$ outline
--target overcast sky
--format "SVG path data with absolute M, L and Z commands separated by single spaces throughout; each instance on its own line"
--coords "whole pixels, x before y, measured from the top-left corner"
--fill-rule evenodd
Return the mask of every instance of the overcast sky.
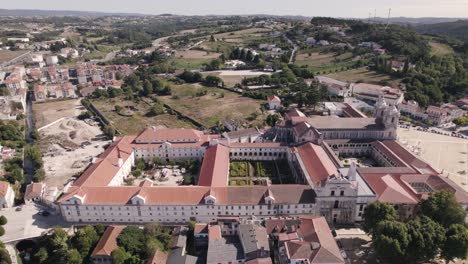
M 187 15 L 228 14 L 263 14 L 286 15 L 323 16 L 344 17 L 355 17 L 364 18 L 377 11 L 377 16 L 386 17 L 390 7 L 393 17 L 401 16 L 412 17 L 468 17 L 468 0 L 0 0 L 0 8 L 13 9 L 72 10 L 114 12 L 124 12 L 150 14 L 156 14 L 167 13 Z

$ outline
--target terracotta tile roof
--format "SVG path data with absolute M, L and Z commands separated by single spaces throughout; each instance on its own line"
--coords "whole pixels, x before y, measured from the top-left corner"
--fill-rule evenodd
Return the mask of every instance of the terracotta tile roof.
M 135 141 L 138 143 L 152 143 L 173 142 L 192 142 L 199 141 L 204 133 L 198 130 L 190 129 L 163 129 L 149 128 L 145 130 L 140 134 L 136 137 Z
M 382 202 L 387 202 L 393 204 L 416 204 L 419 202 L 419 198 L 410 187 L 400 180 L 400 175 L 388 174 L 361 174 L 365 180 L 376 193 L 377 195 L 377 199 Z
M 220 144 L 209 148 L 205 152 L 203 162 L 201 168 L 198 184 L 199 186 L 203 186 L 222 187 L 228 185 L 229 171 L 229 148 Z
M 0 196 L 5 197 L 7 193 L 9 187 L 10 187 L 9 183 L 4 181 L 0 181 Z
M 146 263 L 147 264 L 167 264 L 168 254 L 160 250 L 156 250 L 154 254 L 150 257 Z
M 294 132 L 297 136 L 301 136 L 309 130 L 310 127 L 311 129 L 311 125 L 310 125 L 306 122 L 300 122 L 300 123 L 294 126 L 293 128 Z
M 275 233 L 279 235 L 286 234 L 283 240 L 285 242 L 287 253 L 291 259 L 308 259 L 310 263 L 333 263 L 340 264 L 345 263 L 337 244 L 324 217 L 310 216 L 304 216 L 299 219 L 287 219 L 283 218 L 271 219 L 265 221 L 268 234 Z M 289 236 L 295 232 L 296 236 Z
M 386 140 L 382 142 L 382 143 L 395 154 L 395 156 L 402 160 L 413 168 L 424 174 L 438 174 L 438 172 L 431 166 L 430 165 L 413 154 L 396 141 L 392 140 Z
M 344 112 L 347 117 L 362 118 L 367 118 L 367 116 L 352 106 L 347 103 L 344 104 L 345 107 L 343 109 Z
M 279 97 L 275 95 L 272 95 L 268 97 L 268 101 L 271 102 L 276 102 L 280 103 L 281 101 Z
M 309 175 L 310 179 L 313 183 L 317 185 L 321 182 L 325 180 L 329 177 L 333 175 L 338 175 L 337 168 L 332 160 L 328 156 L 325 150 L 320 146 L 309 142 L 302 145 L 296 148 L 297 152 Z
M 208 233 L 208 224 L 204 223 L 196 223 L 194 229 L 194 234 Z
M 300 111 L 301 110 L 295 109 L 293 109 L 285 113 L 285 116 L 289 119 L 291 119 L 293 117 L 305 117 L 305 114 Z
M 94 249 L 91 255 L 92 257 L 97 256 L 111 256 L 112 251 L 113 251 L 118 248 L 117 242 L 117 238 L 122 231 L 125 227 L 126 226 L 109 226 L 105 231 Z
M 74 182 L 73 186 L 107 186 L 111 182 L 113 178 L 120 169 L 119 164 L 119 157 L 125 162 L 129 158 L 133 151 L 131 143 L 135 137 L 132 136 L 126 136 L 119 139 L 112 143 L 99 157 L 91 166 L 87 168 L 83 174 Z
M 216 199 L 216 204 L 244 205 L 257 204 L 264 204 L 265 193 L 270 189 L 273 194 L 275 199 L 275 203 L 283 204 L 302 203 L 313 203 L 315 200 L 315 192 L 310 186 L 304 185 L 275 185 L 271 186 L 245 186 L 213 187 L 213 188 L 201 186 L 168 186 L 146 187 L 131 186 L 105 187 L 72 187 L 70 191 L 62 196 L 58 201 L 60 203 L 68 200 L 76 195 L 84 198 L 84 204 L 93 205 L 122 205 L 129 204 L 134 196 L 139 194 L 145 197 L 145 204 L 158 205 L 196 205 L 205 203 L 203 199 L 211 193 Z
M 219 225 L 212 225 L 208 227 L 208 234 L 209 240 L 218 240 L 222 238 L 221 233 L 221 229 Z
M 26 200 L 30 200 L 36 198 L 41 197 L 44 185 L 41 183 L 31 183 L 33 184 L 29 184 L 26 188 L 24 198 Z

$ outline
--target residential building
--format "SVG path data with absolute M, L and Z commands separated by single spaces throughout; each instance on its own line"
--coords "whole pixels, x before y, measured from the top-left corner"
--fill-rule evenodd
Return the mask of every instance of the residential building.
M 0 181 L 0 208 L 9 208 L 13 207 L 14 203 L 15 194 L 14 191 L 8 182 L 4 181 Z
M 126 226 L 108 226 L 95 247 L 91 255 L 91 259 L 92 259 L 94 264 L 103 263 L 109 263 L 109 264 L 113 263 L 112 252 L 118 248 L 117 242 L 117 238 L 122 231 Z
M 404 97 L 404 93 L 399 89 L 386 86 L 364 83 L 353 83 L 350 87 L 354 96 L 359 99 L 372 101 L 373 102 L 377 102 L 380 96 L 383 96 L 387 103 L 391 105 L 398 105 L 403 102 Z
M 324 76 L 315 76 L 315 79 L 321 84 L 326 86 L 329 94 L 344 97 L 350 97 L 352 94 L 349 83 L 340 81 Z
M 272 95 L 268 97 L 268 105 L 270 110 L 276 110 L 281 108 L 281 100 L 278 96 L 274 95 Z
M 27 185 L 25 190 L 24 199 L 27 204 L 29 203 L 38 202 L 42 202 L 44 198 L 44 195 L 46 187 L 44 184 L 40 183 L 32 183 L 28 185 Z
M 282 264 L 288 264 L 292 263 L 299 264 L 317 264 L 321 263 L 334 264 L 343 264 L 345 263 L 337 244 L 324 217 L 300 217 L 299 219 L 285 218 L 273 218 L 265 221 L 266 230 L 275 245 L 274 252 L 275 263 Z

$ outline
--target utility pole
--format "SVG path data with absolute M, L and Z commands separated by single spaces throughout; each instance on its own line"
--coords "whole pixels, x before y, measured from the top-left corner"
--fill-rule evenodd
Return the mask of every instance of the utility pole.
M 389 8 L 387 22 L 385 29 L 387 29 L 389 25 L 390 21 L 391 13 L 391 8 Z

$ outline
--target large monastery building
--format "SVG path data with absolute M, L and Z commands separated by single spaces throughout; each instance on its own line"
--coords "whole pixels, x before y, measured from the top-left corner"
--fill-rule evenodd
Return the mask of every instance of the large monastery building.
M 137 223 L 158 222 L 170 224 L 181 224 L 193 220 L 200 222 L 211 222 L 223 217 L 235 216 L 239 218 L 265 220 L 285 216 L 324 216 L 329 223 L 346 224 L 362 221 L 362 215 L 367 204 L 376 200 L 393 204 L 402 217 L 409 217 L 414 214 L 416 204 L 432 192 L 444 189 L 453 191 L 457 199 L 464 207 L 468 208 L 468 197 L 465 191 L 445 177 L 440 176 L 436 170 L 395 141 L 399 115 L 399 111 L 380 97 L 373 117 L 367 117 L 349 105 L 343 110 L 343 116 L 322 116 L 308 117 L 297 109 L 286 113 L 285 120 L 266 134 L 264 139 L 258 130 L 220 135 L 208 135 L 194 129 L 163 129 L 149 128 L 135 136 L 126 136 L 116 139 L 67 191 L 57 202 L 66 221 L 88 223 Z M 130 173 L 135 160 L 140 158 L 150 160 L 157 158 L 163 160 L 201 160 L 201 168 L 196 186 L 155 186 L 149 179 L 136 186 L 124 186 L 124 181 Z M 280 162 L 291 170 L 289 184 L 268 184 L 249 186 L 230 186 L 230 163 L 234 161 L 259 161 Z M 362 158 L 370 162 L 359 164 L 354 161 Z M 271 136 L 276 142 L 268 140 Z

